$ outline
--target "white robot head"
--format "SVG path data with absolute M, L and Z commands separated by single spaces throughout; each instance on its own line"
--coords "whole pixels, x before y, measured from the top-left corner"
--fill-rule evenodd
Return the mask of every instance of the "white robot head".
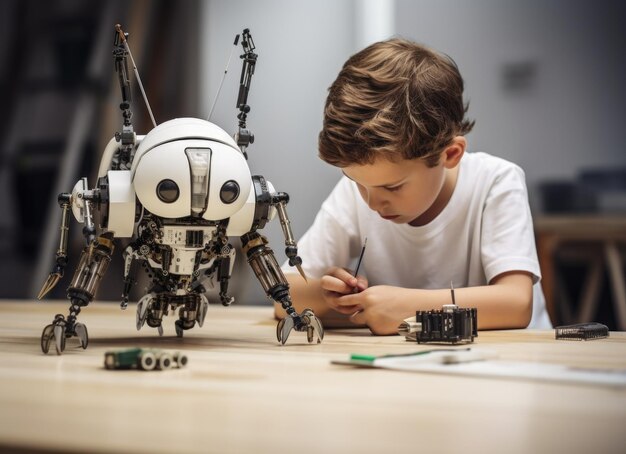
M 149 132 L 141 142 L 136 151 L 131 170 L 131 177 L 136 194 L 143 207 L 155 215 L 165 218 L 199 217 L 211 221 L 217 221 L 231 217 L 240 210 L 248 198 L 252 185 L 251 174 L 245 158 L 237 146 L 236 142 L 222 129 L 207 121 L 194 118 L 179 118 L 162 123 Z

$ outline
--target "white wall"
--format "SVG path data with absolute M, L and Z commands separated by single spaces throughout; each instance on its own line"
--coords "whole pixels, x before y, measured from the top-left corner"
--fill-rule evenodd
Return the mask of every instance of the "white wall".
M 474 131 L 468 136 L 471 148 L 498 155 L 520 164 L 525 170 L 532 195 L 536 195 L 535 185 L 538 181 L 549 178 L 573 178 L 581 168 L 594 167 L 626 166 L 626 152 L 620 133 L 626 124 L 626 31 L 624 20 L 626 9 L 623 2 L 608 0 L 527 0 L 523 1 L 483 0 L 462 1 L 442 0 L 397 0 L 397 34 L 427 44 L 451 55 L 458 64 L 466 82 L 466 93 L 470 100 L 469 115 L 477 121 Z M 512 64 L 525 64 L 529 62 L 535 67 L 528 88 L 515 91 L 503 89 L 503 67 Z

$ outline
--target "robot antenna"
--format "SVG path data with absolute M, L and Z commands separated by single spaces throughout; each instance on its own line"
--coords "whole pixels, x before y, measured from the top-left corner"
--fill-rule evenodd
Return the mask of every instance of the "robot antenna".
M 244 52 L 240 57 L 243 61 L 238 98 L 235 106 L 239 109 L 238 120 L 238 131 L 235 135 L 235 139 L 245 158 L 247 159 L 247 155 L 246 150 L 249 145 L 254 142 L 254 135 L 246 126 L 247 115 L 250 111 L 250 107 L 247 103 L 251 80 L 255 67 L 258 56 L 254 51 L 255 45 L 249 30 L 247 28 L 243 30 L 241 44 Z M 208 116 L 208 121 L 210 121 L 226 76 L 234 50 L 238 46 L 240 35 L 237 34 L 234 41 L 229 58 Z
M 207 120 L 210 121 L 215 107 L 225 79 L 227 73 L 229 68 L 230 62 L 232 58 L 233 53 L 236 48 L 238 44 L 240 35 L 237 34 L 234 41 L 233 46 L 230 53 L 225 69 L 216 94 L 210 110 L 209 115 Z
M 124 47 L 127 52 L 132 64 L 134 72 L 138 82 L 142 95 L 152 122 L 154 127 L 158 126 L 157 125 L 154 116 L 147 98 L 142 82 L 137 68 L 129 46 L 127 40 L 127 33 L 123 32 L 120 24 L 116 24 L 115 28 L 119 38 L 119 42 L 123 43 Z
M 249 29 L 244 29 L 242 37 L 242 45 L 244 52 L 240 57 L 243 61 L 240 82 L 239 92 L 236 106 L 241 112 L 237 115 L 238 121 L 238 131 L 236 135 L 236 141 L 246 159 L 247 159 L 247 147 L 254 142 L 254 135 L 246 126 L 247 115 L 250 111 L 250 107 L 247 102 L 252 76 L 254 72 L 258 56 L 254 51 L 255 47 L 254 42 L 250 33 Z

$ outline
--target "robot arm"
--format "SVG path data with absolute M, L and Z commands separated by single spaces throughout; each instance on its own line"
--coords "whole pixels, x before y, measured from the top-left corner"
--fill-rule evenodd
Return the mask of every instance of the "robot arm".
M 253 175 L 252 180 L 252 190 L 244 206 L 234 215 L 230 218 L 227 232 L 228 236 L 240 236 L 246 233 L 262 229 L 278 214 L 285 241 L 285 252 L 291 266 L 296 266 L 302 277 L 307 280 L 305 273 L 301 266 L 302 260 L 298 255 L 297 245 L 292 232 L 291 225 L 286 209 L 286 205 L 289 201 L 289 194 L 282 192 L 276 192 L 272 184 L 261 175 Z
M 292 305 L 291 297 L 289 291 L 289 285 L 277 262 L 274 254 L 265 237 L 255 232 L 249 232 L 241 237 L 242 241 L 242 250 L 246 254 L 248 262 L 264 290 L 268 298 L 281 304 L 288 316 L 280 321 L 277 327 L 277 339 L 284 344 L 293 328 L 297 331 L 306 331 L 308 341 L 312 342 L 317 337 L 317 343 L 321 342 L 324 336 L 324 330 L 321 322 L 310 309 L 305 309 L 300 315 Z
M 312 342 L 316 337 L 318 344 L 323 339 L 324 333 L 322 324 L 310 309 L 305 309 L 300 315 L 293 307 L 289 290 L 289 285 L 266 238 L 256 231 L 262 228 L 278 213 L 285 238 L 286 247 L 285 251 L 291 266 L 296 266 L 305 280 L 307 279 L 301 266 L 302 261 L 297 252 L 297 246 L 292 233 L 289 219 L 286 210 L 286 205 L 290 197 L 285 193 L 276 193 L 272 185 L 261 176 L 252 176 L 253 182 L 253 188 L 246 204 L 235 216 L 231 217 L 227 232 L 232 235 L 237 234 L 241 235 L 242 245 L 242 250 L 246 254 L 248 262 L 265 292 L 268 298 L 281 304 L 288 316 L 280 321 L 277 327 L 277 338 L 283 345 L 287 340 L 288 336 L 293 329 L 306 332 L 308 341 Z
M 305 281 L 308 281 L 301 265 L 303 260 L 298 255 L 297 245 L 293 237 L 291 226 L 286 210 L 286 205 L 289 200 L 289 195 L 281 191 L 272 197 L 272 204 L 276 207 L 285 239 L 285 243 L 286 247 L 285 251 L 287 258 L 288 256 L 290 266 L 295 266 Z
M 96 230 L 93 221 L 93 200 L 98 198 L 97 192 L 86 190 L 87 185 L 86 178 L 82 178 L 76 184 L 73 190 L 72 194 L 64 193 L 59 194 L 58 199 L 59 204 L 62 210 L 62 214 L 60 230 L 60 243 L 56 255 L 55 263 L 51 272 L 42 287 L 38 295 L 38 299 L 42 299 L 47 294 L 55 287 L 63 276 L 65 268 L 67 264 L 67 248 L 69 235 L 70 217 L 70 210 L 78 222 L 84 223 L 83 233 L 88 248 L 95 240 L 95 236 Z
M 77 322 L 76 318 L 83 307 L 89 304 L 94 297 L 110 262 L 113 251 L 113 233 L 109 232 L 98 235 L 93 218 L 94 209 L 100 202 L 100 189 L 87 190 L 87 178 L 82 178 L 75 186 L 71 194 L 60 194 L 59 202 L 63 211 L 60 244 L 54 268 L 43 285 L 37 298 L 42 298 L 56 286 L 60 280 L 67 262 L 67 248 L 69 229 L 69 214 L 71 210 L 78 222 L 84 223 L 83 232 L 86 244 L 80 256 L 79 263 L 67 291 L 67 295 L 71 302 L 70 312 L 67 318 L 60 314 L 56 316 L 53 322 L 45 327 L 42 334 L 41 343 L 42 351 L 47 354 L 51 342 L 54 338 L 57 353 L 60 354 L 65 349 L 65 338 L 75 336 L 79 338 L 82 347 L 86 348 L 88 341 L 87 331 L 84 325 Z
M 62 211 L 62 217 L 60 229 L 60 242 L 59 247 L 56 253 L 56 258 L 54 267 L 41 289 L 37 297 L 39 299 L 41 299 L 55 287 L 64 274 L 65 267 L 67 266 L 67 248 L 69 232 L 70 212 L 70 194 L 66 193 L 59 194 L 58 201 Z

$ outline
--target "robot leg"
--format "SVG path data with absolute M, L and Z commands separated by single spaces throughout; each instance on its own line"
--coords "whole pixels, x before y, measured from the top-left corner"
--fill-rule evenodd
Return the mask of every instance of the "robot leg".
M 82 251 L 79 264 L 67 292 L 71 305 L 67 319 L 61 314 L 57 314 L 52 323 L 44 328 L 41 338 L 41 346 L 43 353 L 48 353 L 50 344 L 54 339 L 57 355 L 64 351 L 66 338 L 78 337 L 83 350 L 88 346 L 88 335 L 86 326 L 76 321 L 81 309 L 89 304 L 93 299 L 110 262 L 114 247 L 111 234 L 107 233 L 99 237 Z
M 169 302 L 169 297 L 167 294 L 150 292 L 142 297 L 138 303 L 137 307 L 136 324 L 139 331 L 146 322 L 150 327 L 157 328 L 159 336 L 163 336 L 162 317 L 168 313 Z
M 181 306 L 179 313 L 179 318 L 175 323 L 175 329 L 178 338 L 183 337 L 183 332 L 194 327 L 196 322 L 202 327 L 208 306 L 208 299 L 203 294 L 193 293 L 183 297 L 182 301 L 178 301 Z
M 277 328 L 277 335 L 278 341 L 284 344 L 292 330 L 307 332 L 307 339 L 310 344 L 316 338 L 318 344 L 322 341 L 324 334 L 322 323 L 314 314 L 312 310 L 306 308 L 300 315 L 292 305 L 288 284 L 278 264 L 271 248 L 267 246 L 267 239 L 254 231 L 242 236 L 242 248 L 246 255 L 249 263 L 269 298 L 280 303 L 288 316 L 279 322 Z

